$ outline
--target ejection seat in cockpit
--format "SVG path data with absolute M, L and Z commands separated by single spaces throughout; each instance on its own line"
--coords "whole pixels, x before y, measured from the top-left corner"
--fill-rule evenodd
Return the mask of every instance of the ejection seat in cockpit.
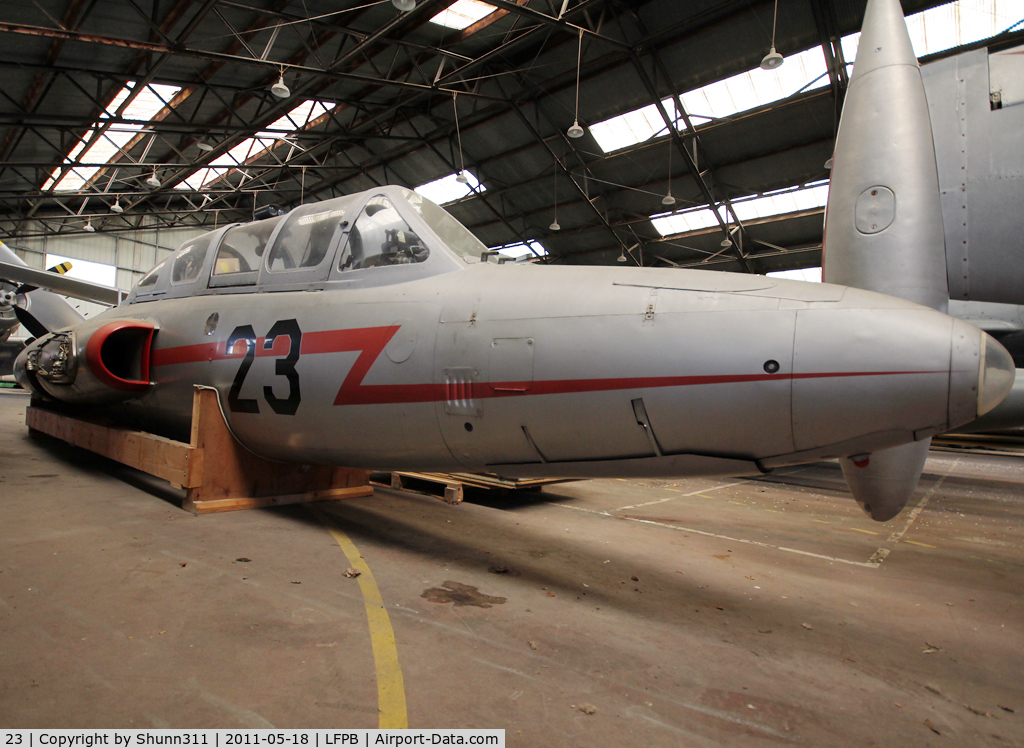
M 370 267 L 424 262 L 429 255 L 429 251 L 420 238 L 401 216 L 390 200 L 385 195 L 377 195 L 367 202 L 349 233 L 348 240 L 339 268 L 344 271 Z

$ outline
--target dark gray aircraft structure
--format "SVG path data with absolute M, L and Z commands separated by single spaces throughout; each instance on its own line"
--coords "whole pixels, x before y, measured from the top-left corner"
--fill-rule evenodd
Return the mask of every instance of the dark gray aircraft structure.
M 1002 92 L 993 93 L 989 72 L 993 64 L 986 49 L 930 65 L 928 92 L 909 37 L 899 0 L 869 0 L 855 66 L 845 100 L 833 161 L 823 249 L 823 280 L 881 292 L 974 320 L 1014 343 L 1013 304 L 1024 304 L 1024 245 L 1010 228 L 1018 223 L 1023 184 L 1019 170 L 994 157 L 1012 145 L 1019 151 L 1024 107 L 1005 107 Z M 906 505 L 920 478 L 931 439 L 923 439 L 873 454 L 869 460 L 839 459 L 853 494 L 873 496 L 873 517 L 894 516 Z M 984 419 L 968 425 L 973 430 L 1024 425 L 1024 377 L 1019 377 L 1010 396 Z M 994 63 L 996 86 L 999 65 L 1020 65 L 1015 60 Z M 1008 157 L 1009 163 L 1020 162 L 1020 153 Z
M 269 459 L 387 470 L 477 471 L 531 477 L 754 475 L 787 465 L 840 457 L 853 496 L 876 521 L 895 517 L 913 493 L 931 436 L 974 421 L 997 406 L 1014 386 L 1014 363 L 1004 347 L 975 326 L 944 314 L 949 297 L 940 187 L 924 89 L 898 4 L 872 0 L 839 134 L 826 229 L 825 274 L 829 283 L 817 284 L 698 270 L 548 266 L 490 262 L 487 248 L 442 208 L 402 187 L 385 187 L 297 208 L 283 216 L 224 227 L 189 242 L 141 280 L 123 304 L 85 322 L 49 328 L 17 358 L 15 375 L 36 394 L 170 434 L 187 433 L 194 383 L 216 388 L 228 426 L 244 446 Z M 0 277 L 95 300 L 98 288 L 0 261 Z

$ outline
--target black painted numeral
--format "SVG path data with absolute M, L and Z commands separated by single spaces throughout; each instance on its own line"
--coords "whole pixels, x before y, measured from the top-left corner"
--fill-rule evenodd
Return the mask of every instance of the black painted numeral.
M 277 337 L 287 335 L 290 339 L 290 347 L 287 357 L 275 360 L 275 374 L 286 376 L 289 386 L 289 394 L 287 399 L 279 398 L 274 394 L 272 386 L 266 385 L 263 389 L 265 398 L 275 413 L 282 415 L 295 415 L 301 400 L 299 377 L 295 367 L 299 358 L 302 334 L 296 319 L 278 320 L 270 330 L 265 339 L 263 345 L 263 350 L 271 350 Z
M 229 407 L 232 412 L 253 413 L 259 413 L 258 401 L 254 398 L 240 398 L 239 395 L 246 376 L 254 360 L 257 341 L 255 333 L 251 325 L 243 325 L 235 328 L 226 342 L 226 354 L 231 355 L 237 342 L 246 341 L 246 351 L 235 376 L 227 398 Z
M 278 320 L 270 330 L 263 343 L 263 351 L 272 350 L 277 337 L 288 336 L 290 346 L 287 356 L 275 360 L 275 375 L 286 377 L 289 387 L 288 398 L 279 398 L 274 394 L 272 386 L 265 384 L 263 391 L 265 399 L 275 413 L 282 415 L 295 415 L 301 401 L 299 377 L 296 367 L 300 354 L 302 333 L 296 319 Z M 240 392 L 255 356 L 258 341 L 252 325 L 243 325 L 235 328 L 226 342 L 226 353 L 231 356 L 238 341 L 245 341 L 246 351 L 235 376 L 227 398 L 229 408 L 232 412 L 251 413 L 259 414 L 259 404 L 256 398 L 240 398 Z

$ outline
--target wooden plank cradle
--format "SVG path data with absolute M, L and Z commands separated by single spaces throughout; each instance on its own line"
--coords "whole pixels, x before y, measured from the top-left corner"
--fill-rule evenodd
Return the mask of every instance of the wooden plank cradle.
M 31 431 L 44 433 L 158 477 L 187 490 L 183 508 L 198 514 L 256 508 L 321 500 L 369 496 L 373 494 L 368 472 L 346 468 L 275 462 L 255 455 L 240 444 L 227 427 L 216 391 L 206 387 L 195 387 L 190 443 L 179 442 L 149 433 L 104 425 L 32 404 L 26 409 L 26 424 Z

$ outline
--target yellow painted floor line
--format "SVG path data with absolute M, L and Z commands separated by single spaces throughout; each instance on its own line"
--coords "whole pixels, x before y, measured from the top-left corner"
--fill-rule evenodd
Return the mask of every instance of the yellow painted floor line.
M 854 531 L 861 532 L 867 534 L 878 535 L 881 534 L 873 531 L 871 531 L 865 530 L 857 528 L 847 528 Z
M 936 546 L 923 543 L 915 541 L 907 540 L 903 540 L 903 542 L 911 544 L 931 548 L 936 548 Z
M 351 567 L 361 573 L 357 578 L 365 603 L 375 665 L 378 690 L 379 729 L 408 729 L 408 720 L 403 678 L 399 662 L 394 634 L 388 614 L 370 568 L 350 538 L 338 528 L 331 518 L 318 508 L 307 506 L 334 538 L 345 554 Z

